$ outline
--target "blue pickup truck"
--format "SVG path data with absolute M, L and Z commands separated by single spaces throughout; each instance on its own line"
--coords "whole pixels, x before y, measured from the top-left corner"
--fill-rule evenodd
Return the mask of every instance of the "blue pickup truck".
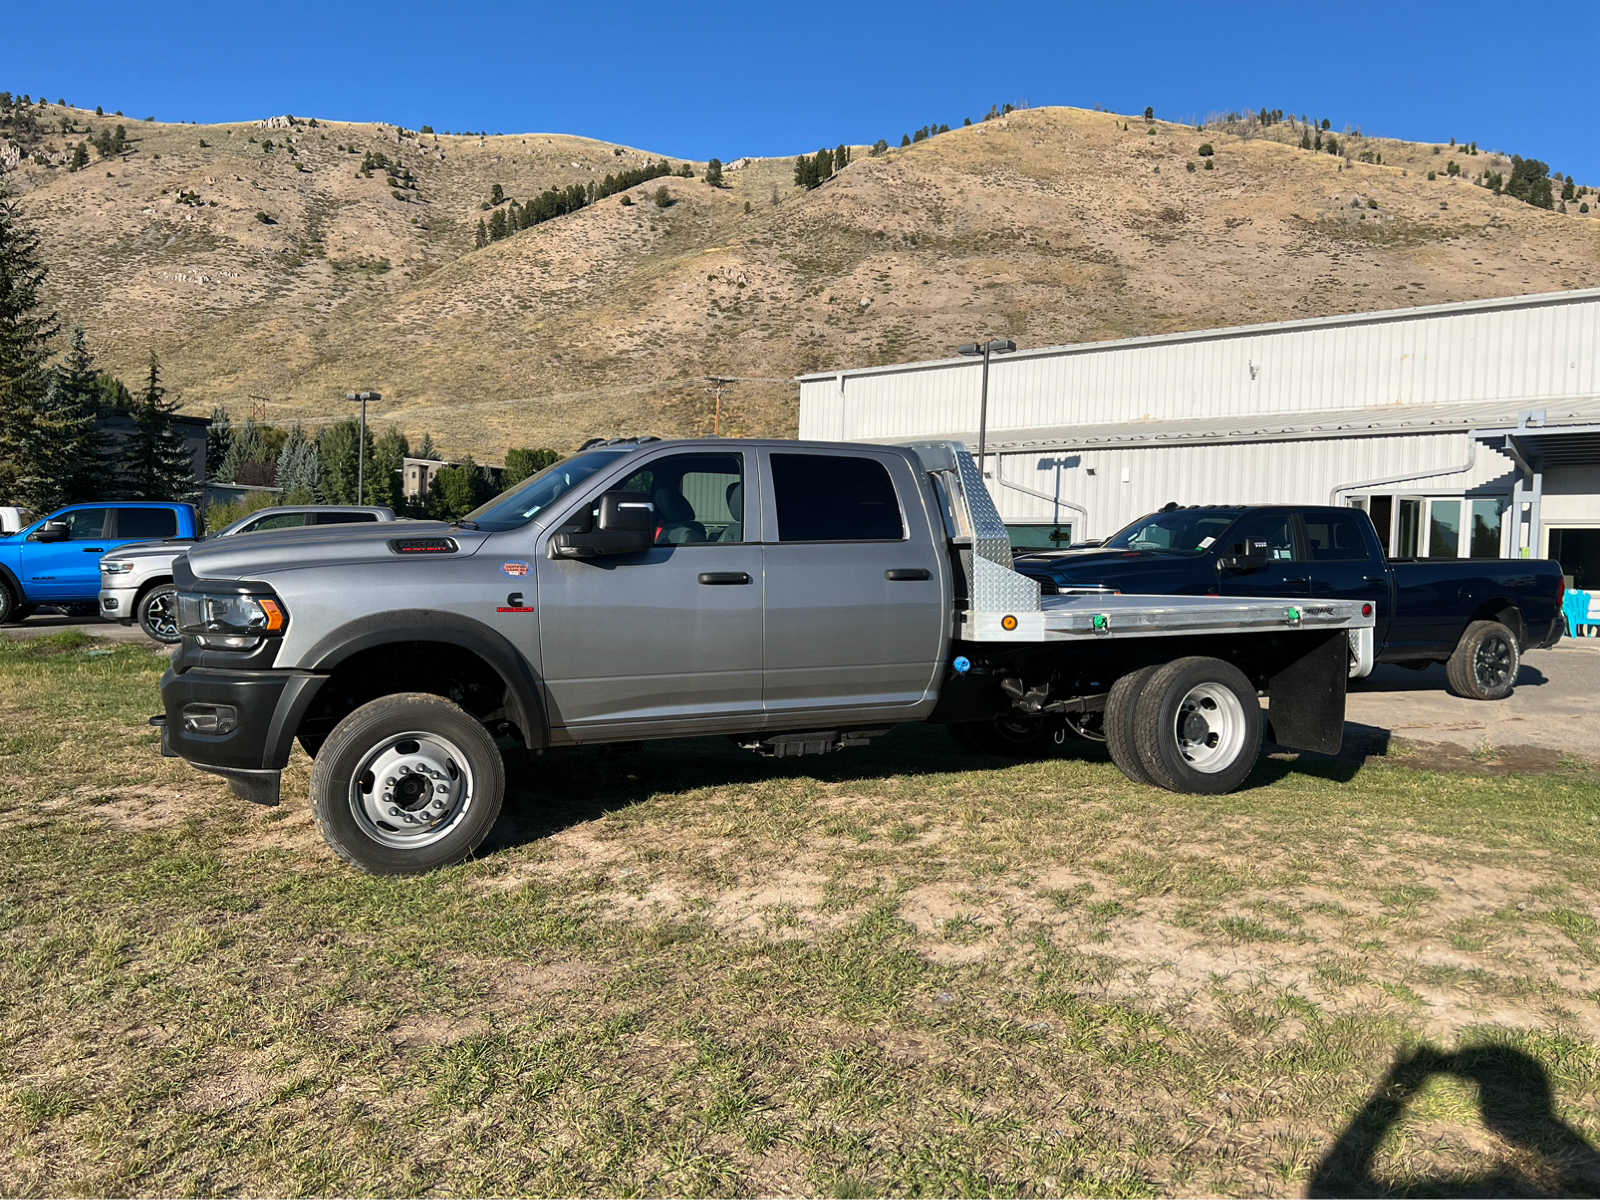
M 1368 516 L 1359 509 L 1322 506 L 1194 506 L 1164 510 L 1138 519 L 1097 546 L 1018 556 L 1015 569 L 1039 580 L 1045 594 L 1100 591 L 1143 594 L 1194 594 L 1358 600 L 1372 603 L 1377 617 L 1370 648 L 1355 674 L 1365 673 L 1375 661 L 1416 667 L 1445 662 L 1449 687 L 1460 696 L 1484 700 L 1501 699 L 1513 690 L 1523 649 L 1552 646 L 1561 636 L 1564 581 L 1559 564 L 1547 559 L 1388 559 Z
M 108 551 L 130 543 L 172 538 L 198 538 L 202 524 L 196 507 L 187 503 L 109 501 L 70 505 L 0 539 L 0 625 L 22 620 L 40 605 L 96 610 L 101 583 L 100 558 Z

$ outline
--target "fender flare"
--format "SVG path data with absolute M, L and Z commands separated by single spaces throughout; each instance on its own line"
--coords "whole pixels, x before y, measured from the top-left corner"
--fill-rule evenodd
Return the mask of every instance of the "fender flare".
M 518 728 L 528 749 L 540 749 L 548 744 L 548 721 L 538 682 L 522 654 L 500 632 L 478 621 L 455 613 L 433 610 L 416 610 L 411 612 L 369 614 L 341 626 L 321 638 L 305 653 L 299 669 L 325 676 L 354 654 L 387 644 L 422 641 L 445 643 L 473 653 L 487 663 L 506 687 L 506 717 Z M 290 737 L 319 688 L 306 689 L 289 707 L 300 711 L 285 712 L 284 730 Z
M 16 598 L 20 606 L 28 603 L 26 594 L 15 574 L 4 564 L 0 564 L 0 586 L 6 586 Z

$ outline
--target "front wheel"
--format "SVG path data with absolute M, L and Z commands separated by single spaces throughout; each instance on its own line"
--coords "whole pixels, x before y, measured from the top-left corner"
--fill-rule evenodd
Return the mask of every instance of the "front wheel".
M 1498 621 L 1480 620 L 1469 624 L 1447 663 L 1447 681 L 1455 695 L 1477 700 L 1499 700 L 1511 695 L 1520 665 L 1520 652 L 1517 640 L 1510 628 Z
M 10 624 L 23 620 L 25 615 L 20 603 L 8 584 L 0 578 L 0 625 Z
M 1257 762 L 1263 731 L 1263 717 L 1255 688 L 1237 667 L 1216 658 L 1195 656 L 1178 659 L 1155 670 L 1139 693 L 1134 714 L 1134 740 L 1139 759 L 1152 783 L 1172 791 L 1193 794 L 1224 794 L 1240 786 Z
M 498 818 L 505 791 L 504 761 L 487 730 L 462 708 L 437 696 L 412 692 L 381 697 L 352 711 L 333 728 L 314 760 L 309 793 L 317 828 L 341 859 L 372 874 L 416 874 L 459 862 L 470 856 L 488 835 Z
M 137 606 L 136 615 L 139 626 L 150 638 L 165 645 L 172 645 L 181 641 L 177 614 L 176 587 L 169 582 L 151 587 L 140 599 Z

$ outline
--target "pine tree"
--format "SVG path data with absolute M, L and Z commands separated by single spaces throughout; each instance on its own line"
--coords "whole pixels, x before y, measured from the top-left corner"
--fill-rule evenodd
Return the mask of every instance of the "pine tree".
M 366 480 L 367 503 L 385 505 L 398 511 L 403 501 L 402 473 L 404 460 L 410 453 L 408 440 L 398 426 L 389 425 L 377 439 L 373 447 L 371 467 Z
M 214 475 L 216 481 L 225 483 L 242 482 L 240 477 L 250 465 L 264 461 L 266 454 L 266 444 L 259 425 L 252 419 L 247 419 L 244 425 L 236 431 L 230 431 L 229 445 Z M 208 460 L 211 449 L 208 444 Z
M 703 180 L 712 187 L 720 188 L 724 186 L 723 167 L 720 159 L 713 157 L 708 161 Z
M 360 426 L 354 418 L 348 418 L 325 428 L 318 439 L 318 450 L 321 463 L 323 496 L 329 503 L 352 504 L 361 502 L 358 491 L 358 475 L 371 476 L 373 472 L 372 451 L 372 436 L 369 429 L 364 447 L 360 439 Z M 366 452 L 364 469 L 357 461 L 362 449 Z
M 188 498 L 195 490 L 190 453 L 173 419 L 177 412 L 177 402 L 166 398 L 166 389 L 161 385 L 159 359 L 151 352 L 145 389 L 135 412 L 135 430 L 127 445 L 127 458 L 123 482 L 132 499 L 177 500 Z
M 290 430 L 276 460 L 276 479 L 285 503 L 313 503 L 319 499 L 321 492 L 321 467 L 317 446 L 308 438 L 300 424 L 296 423 Z
M 0 496 L 16 491 L 19 473 L 31 441 L 30 429 L 34 412 L 43 401 L 49 381 L 50 344 L 59 327 L 55 313 L 46 307 L 40 294 L 47 272 L 38 257 L 39 239 L 27 226 L 0 173 Z
M 478 223 L 474 241 L 474 249 L 481 249 L 487 246 L 489 239 L 486 224 L 481 217 Z
M 504 209 L 496 209 L 489 220 L 488 233 L 491 240 L 500 240 L 508 234 L 506 213 Z
M 229 415 L 226 409 L 217 405 L 212 411 L 207 433 L 205 468 L 207 480 L 219 479 L 219 472 L 233 443 L 233 432 Z
M 416 451 L 414 457 L 430 460 L 439 460 L 440 456 L 436 448 L 430 433 L 425 432 L 422 441 Z
M 24 467 L 51 457 L 57 465 L 40 472 L 60 487 L 62 498 L 48 507 L 101 498 L 116 490 L 116 473 L 98 424 L 99 413 L 100 375 L 81 328 L 75 328 L 71 347 L 64 361 L 55 369 L 45 408 L 38 413 L 35 426 L 36 450 Z M 35 503 L 35 510 L 44 511 L 47 506 Z
M 89 164 L 87 145 L 81 141 L 75 146 L 70 165 L 70 170 L 75 172 L 85 167 Z

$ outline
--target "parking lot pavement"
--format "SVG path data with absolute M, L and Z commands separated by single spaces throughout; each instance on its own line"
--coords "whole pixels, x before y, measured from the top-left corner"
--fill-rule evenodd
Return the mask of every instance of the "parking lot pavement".
M 1352 684 L 1347 707 L 1347 720 L 1389 731 L 1394 736 L 1412 741 L 1449 743 L 1475 749 L 1482 747 L 1532 746 L 1600 758 L 1600 643 L 1600 639 L 1565 639 L 1551 650 L 1529 650 L 1524 656 L 1515 692 L 1504 701 L 1482 702 L 1455 697 L 1446 690 L 1444 666 L 1436 665 L 1419 672 L 1393 666 L 1380 666 L 1368 679 Z
M 157 644 L 146 636 L 137 626 L 127 626 L 103 620 L 96 616 L 69 616 L 54 612 L 39 612 L 19 623 L 0 627 L 0 636 L 28 638 L 60 633 L 69 630 L 77 630 L 92 637 L 122 642 L 144 642 L 154 648 Z

